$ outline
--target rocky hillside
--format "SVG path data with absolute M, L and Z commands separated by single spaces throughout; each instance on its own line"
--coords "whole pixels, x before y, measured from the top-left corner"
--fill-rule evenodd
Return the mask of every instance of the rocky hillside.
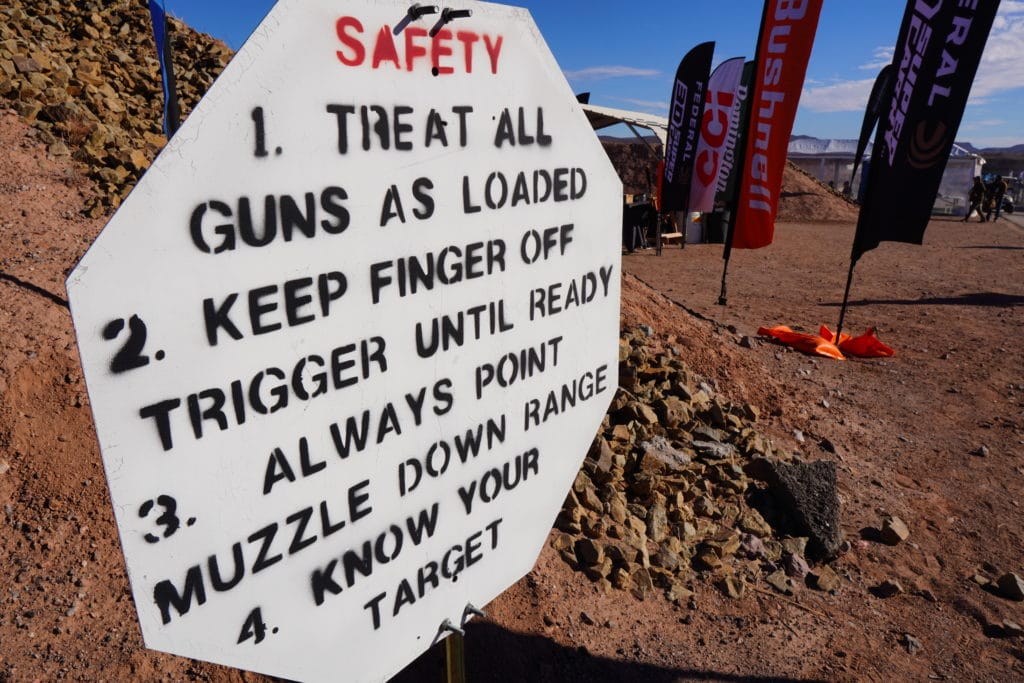
M 102 192 L 89 210 L 94 217 L 119 204 L 166 141 L 161 128 L 163 102 L 159 73 L 147 3 L 143 0 L 90 1 L 70 3 L 57 0 L 5 0 L 0 6 L 0 98 L 5 98 L 21 117 L 39 130 L 39 136 L 53 156 L 71 155 L 81 163 Z M 198 33 L 173 18 L 170 27 L 178 89 L 183 113 L 187 113 L 223 69 L 233 53 L 223 43 Z

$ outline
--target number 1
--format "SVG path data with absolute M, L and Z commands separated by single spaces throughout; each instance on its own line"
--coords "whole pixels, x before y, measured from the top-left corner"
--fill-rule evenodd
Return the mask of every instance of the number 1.
M 255 126 L 255 156 L 259 158 L 269 156 L 266 147 L 264 113 L 262 107 L 257 107 L 252 110 L 251 116 Z

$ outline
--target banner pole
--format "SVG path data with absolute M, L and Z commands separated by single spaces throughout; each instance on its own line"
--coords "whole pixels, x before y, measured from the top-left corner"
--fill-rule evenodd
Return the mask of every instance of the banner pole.
M 660 211 L 658 211 L 655 222 L 656 224 L 656 256 L 662 256 L 662 217 Z
M 153 28 L 154 39 L 161 77 L 161 82 L 164 100 L 164 108 L 162 120 L 162 125 L 166 139 L 170 139 L 180 126 L 181 111 L 178 99 L 171 48 L 169 40 L 169 22 L 166 14 L 165 3 L 154 0 L 149 0 L 148 6 Z
M 730 226 L 723 257 L 724 261 L 720 293 L 717 304 L 723 306 L 727 305 L 727 274 L 729 262 L 731 254 L 732 238 L 733 230 Z
M 748 150 L 750 118 L 746 122 L 746 129 L 739 141 L 739 153 L 737 157 L 740 175 L 735 190 L 735 195 L 731 198 L 730 223 L 723 255 L 724 262 L 720 293 L 718 305 L 727 306 L 727 273 L 732 249 L 735 230 L 735 218 L 739 212 L 739 200 L 745 180 Z M 760 89 L 757 87 L 760 47 L 763 40 L 769 9 L 770 0 L 765 0 L 758 32 L 758 37 L 752 62 L 752 80 L 745 105 L 750 111 Z
M 856 259 L 851 258 L 847 281 L 835 336 L 835 344 L 838 346 L 841 333 L 843 328 L 844 320 L 849 298 L 856 261 Z

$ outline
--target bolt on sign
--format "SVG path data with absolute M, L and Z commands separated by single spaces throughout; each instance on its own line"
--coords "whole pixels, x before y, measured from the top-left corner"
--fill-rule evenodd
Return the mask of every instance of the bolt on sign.
M 617 386 L 621 185 L 529 14 L 523 9 L 472 2 L 472 12 L 414 16 L 406 3 L 384 0 L 280 0 L 115 214 L 68 280 L 68 290 L 109 486 L 145 643 L 151 648 L 294 680 L 378 680 L 391 676 L 445 635 L 443 621 L 459 624 L 530 570 Z

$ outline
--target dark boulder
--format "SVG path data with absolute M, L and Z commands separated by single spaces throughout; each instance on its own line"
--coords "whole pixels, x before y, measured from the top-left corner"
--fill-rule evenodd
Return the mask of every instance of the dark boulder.
M 815 561 L 831 561 L 839 555 L 842 538 L 835 462 L 819 461 L 810 463 L 790 463 L 772 462 L 767 478 L 771 492 L 779 507 L 786 512 L 799 534 L 808 536 L 807 556 Z

